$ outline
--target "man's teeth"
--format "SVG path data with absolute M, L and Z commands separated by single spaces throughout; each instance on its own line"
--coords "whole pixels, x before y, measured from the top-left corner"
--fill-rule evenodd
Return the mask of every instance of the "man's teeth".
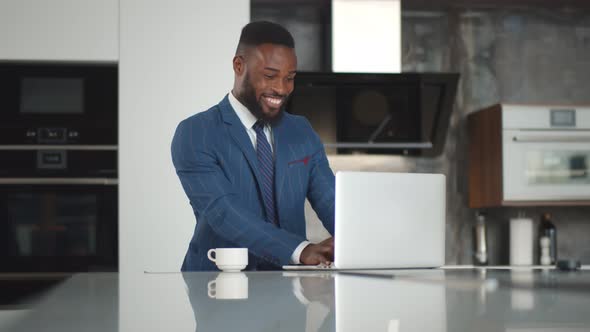
M 266 101 L 273 105 L 280 105 L 282 101 L 282 99 L 280 98 L 265 97 Z

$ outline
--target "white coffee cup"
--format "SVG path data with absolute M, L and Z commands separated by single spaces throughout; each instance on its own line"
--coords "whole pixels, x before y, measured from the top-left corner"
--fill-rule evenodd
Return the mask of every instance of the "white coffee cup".
M 221 272 L 216 279 L 209 282 L 208 285 L 208 297 L 216 299 L 248 299 L 248 277 L 243 273 L 229 273 Z
M 244 269 L 248 264 L 248 248 L 216 248 L 214 249 L 210 249 L 207 253 L 208 259 L 214 262 L 220 270 L 227 272 L 238 272 Z

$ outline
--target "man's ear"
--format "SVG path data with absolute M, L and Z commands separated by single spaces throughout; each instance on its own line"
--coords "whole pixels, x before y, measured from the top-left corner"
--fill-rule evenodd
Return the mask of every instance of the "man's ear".
M 237 55 L 233 57 L 233 65 L 234 73 L 238 76 L 242 76 L 245 70 L 245 64 L 243 56 Z

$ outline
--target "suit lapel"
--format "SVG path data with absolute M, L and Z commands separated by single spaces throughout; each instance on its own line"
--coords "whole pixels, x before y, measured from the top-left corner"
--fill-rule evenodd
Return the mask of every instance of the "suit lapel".
M 222 119 L 227 125 L 231 137 L 238 146 L 244 155 L 255 177 L 259 191 L 261 184 L 261 176 L 258 169 L 258 162 L 255 150 L 251 142 L 251 140 L 237 115 L 229 102 L 227 94 L 226 97 L 219 103 Z

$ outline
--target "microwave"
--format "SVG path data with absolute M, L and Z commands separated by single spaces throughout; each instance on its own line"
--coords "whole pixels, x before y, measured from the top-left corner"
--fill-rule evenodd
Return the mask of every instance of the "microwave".
M 470 207 L 475 208 L 501 206 L 576 205 L 590 205 L 590 106 L 558 106 L 499 104 L 469 115 L 470 146 L 469 153 L 469 193 Z
M 117 141 L 118 72 L 117 64 L 29 62 L 1 62 L 0 67 L 0 137 L 0 145 L 37 145 L 54 144 L 67 145 L 71 144 L 82 145 L 116 145 Z

